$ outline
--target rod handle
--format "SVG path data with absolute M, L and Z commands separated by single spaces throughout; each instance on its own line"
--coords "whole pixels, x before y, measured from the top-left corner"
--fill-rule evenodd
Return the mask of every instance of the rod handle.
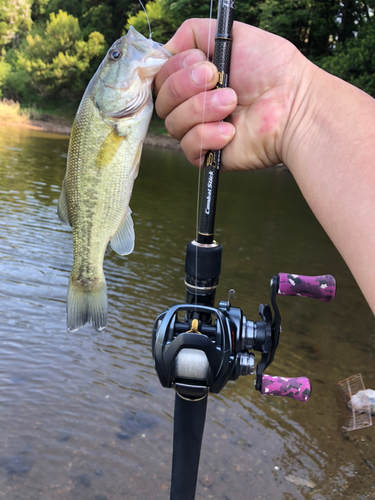
M 278 295 L 299 296 L 314 298 L 326 302 L 332 301 L 335 295 L 336 289 L 336 282 L 333 276 L 329 275 L 313 276 L 306 276 L 297 274 L 283 273 L 278 273 Z
M 297 377 L 291 378 L 267 375 L 263 373 L 262 377 L 261 394 L 265 395 L 282 396 L 289 397 L 302 402 L 306 402 L 309 398 L 311 394 L 311 385 L 309 379 L 306 377 Z

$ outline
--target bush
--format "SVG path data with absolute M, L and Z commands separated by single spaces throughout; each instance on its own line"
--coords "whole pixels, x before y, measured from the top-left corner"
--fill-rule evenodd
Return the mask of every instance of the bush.
M 25 38 L 20 47 L 9 54 L 9 61 L 13 68 L 12 72 L 8 74 L 4 85 L 8 95 L 12 93 L 23 101 L 33 102 L 47 98 L 57 100 L 63 96 L 71 100 L 79 100 L 88 82 L 96 69 L 98 63 L 105 53 L 106 47 L 103 35 L 98 32 L 94 32 L 90 34 L 87 41 L 83 41 L 83 36 L 76 18 L 61 10 L 56 14 L 52 13 L 43 32 L 38 27 Z
M 360 88 L 375 98 L 375 61 L 374 57 L 375 51 L 375 24 L 371 21 L 366 21 L 359 27 L 357 37 L 349 40 L 343 44 L 337 46 L 332 56 L 326 57 L 320 60 L 321 67 L 327 71 L 339 77 Z

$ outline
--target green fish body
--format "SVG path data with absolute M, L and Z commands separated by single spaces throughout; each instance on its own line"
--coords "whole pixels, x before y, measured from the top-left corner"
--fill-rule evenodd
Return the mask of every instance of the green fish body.
M 127 34 L 113 44 L 88 86 L 80 104 L 73 126 L 70 140 L 66 173 L 58 204 L 58 215 L 61 220 L 71 225 L 73 232 L 73 249 L 74 257 L 67 295 L 67 323 L 69 331 L 76 331 L 88 321 L 98 332 L 106 327 L 108 313 L 106 284 L 103 269 L 103 259 L 109 240 L 113 250 L 122 255 L 130 254 L 134 247 L 134 229 L 129 206 L 134 181 L 138 172 L 143 142 L 146 136 L 153 108 L 152 95 L 152 85 L 154 77 L 170 55 L 160 45 L 138 33 L 131 27 Z

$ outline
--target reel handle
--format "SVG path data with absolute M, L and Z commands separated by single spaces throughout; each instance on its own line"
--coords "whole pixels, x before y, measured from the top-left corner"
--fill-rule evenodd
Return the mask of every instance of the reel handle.
M 305 276 L 296 274 L 284 273 L 278 273 L 278 289 L 277 293 L 280 295 L 297 296 L 302 296 L 317 299 L 326 302 L 332 301 L 335 295 L 336 289 L 336 282 L 333 276 L 329 275 L 313 276 Z
M 261 394 L 263 395 L 284 396 L 289 397 L 302 402 L 306 402 L 309 398 L 311 394 L 311 385 L 309 379 L 306 377 L 299 377 L 291 378 L 267 375 L 263 373 L 262 377 Z

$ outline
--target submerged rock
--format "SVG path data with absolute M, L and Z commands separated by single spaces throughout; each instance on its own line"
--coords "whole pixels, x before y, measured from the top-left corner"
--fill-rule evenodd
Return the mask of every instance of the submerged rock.
M 1 463 L 9 474 L 22 474 L 28 472 L 32 467 L 32 462 L 23 455 L 17 455 L 12 457 L 3 459 Z
M 287 481 L 298 486 L 309 487 L 307 488 L 314 489 L 316 485 L 316 484 L 311 481 L 307 479 L 300 478 L 296 476 L 291 475 L 287 475 L 285 478 Z
M 87 488 L 90 487 L 91 483 L 91 479 L 89 475 L 87 474 L 82 474 L 74 478 L 74 482 L 76 486 L 82 486 Z
M 353 402 L 354 410 L 360 410 L 364 408 L 367 403 L 367 399 L 372 414 L 375 415 L 375 390 L 368 389 L 357 392 L 348 403 L 350 410 Z
M 128 411 L 124 413 L 124 417 L 120 421 L 120 431 L 116 435 L 119 439 L 124 440 L 130 439 L 140 432 L 152 427 L 153 427 L 159 423 L 159 419 L 151 415 L 144 413 L 136 413 Z

